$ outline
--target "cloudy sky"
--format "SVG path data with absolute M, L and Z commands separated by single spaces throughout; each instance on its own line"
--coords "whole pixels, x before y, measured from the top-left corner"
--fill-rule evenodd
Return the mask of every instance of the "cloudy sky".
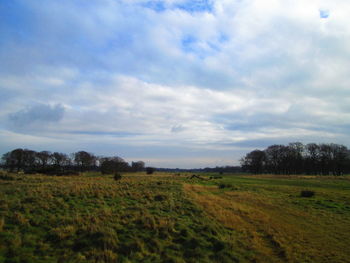
M 116 155 L 129 160 L 144 160 L 146 164 L 161 167 L 197 167 L 233 165 L 248 151 L 277 143 L 299 142 L 333 142 L 350 146 L 350 2 L 346 0 L 194 0 L 165 0 L 161 1 L 141 0 L 1 0 L 0 5 L 0 154 L 18 147 L 39 150 L 61 151 L 67 153 L 84 150 L 100 155 Z

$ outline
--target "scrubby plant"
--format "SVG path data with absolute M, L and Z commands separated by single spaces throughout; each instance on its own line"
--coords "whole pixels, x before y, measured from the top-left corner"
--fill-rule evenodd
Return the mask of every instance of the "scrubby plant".
M 300 196 L 303 197 L 313 197 L 315 194 L 315 192 L 310 190 L 303 190 L 302 192 L 301 190 Z
M 147 167 L 146 169 L 146 173 L 149 174 L 153 174 L 155 172 L 155 168 L 151 167 Z
M 12 181 L 10 180 L 14 180 L 16 179 L 12 176 L 6 173 L 7 172 L 0 171 L 0 179 L 3 180 Z
M 219 189 L 230 188 L 233 186 L 230 184 L 229 184 L 222 183 L 218 185 L 218 187 Z
M 0 219 L 0 232 L 2 232 L 5 225 L 5 220 L 2 216 Z
M 154 198 L 155 201 L 162 201 L 166 200 L 166 196 L 164 195 L 156 195 Z
M 118 173 L 115 173 L 114 176 L 114 180 L 118 181 L 122 179 L 122 175 Z

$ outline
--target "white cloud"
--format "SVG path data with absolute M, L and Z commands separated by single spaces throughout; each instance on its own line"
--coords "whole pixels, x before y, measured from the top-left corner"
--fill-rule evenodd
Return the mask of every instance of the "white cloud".
M 64 1 L 53 3 L 41 1 L 24 3 L 18 2 L 26 11 L 24 15 L 11 10 L 13 17 L 22 15 L 27 23 L 17 28 L 13 25 L 4 23 L 10 30 L 4 31 L 0 55 L 0 96 L 6 99 L 0 104 L 0 126 L 5 132 L 7 115 L 39 103 L 51 105 L 62 104 L 66 111 L 58 126 L 47 125 L 39 134 L 32 130 L 29 135 L 61 140 L 78 140 L 94 147 L 99 143 L 115 145 L 113 141 L 118 136 L 118 145 L 168 146 L 185 145 L 189 148 L 214 151 L 216 149 L 236 151 L 235 143 L 257 140 L 285 140 L 289 137 L 298 140 L 330 138 L 345 144 L 350 143 L 346 136 L 350 128 L 349 87 L 350 49 L 349 2 L 338 0 L 330 2 L 318 0 L 303 1 L 253 0 L 234 1 L 222 0 L 213 1 L 213 10 L 194 10 L 176 7 L 180 3 L 185 6 L 186 1 L 165 1 L 160 9 L 145 6 L 146 1 L 92 1 L 88 3 Z M 320 19 L 320 10 L 330 11 L 327 19 Z M 26 34 L 14 33 L 21 30 Z

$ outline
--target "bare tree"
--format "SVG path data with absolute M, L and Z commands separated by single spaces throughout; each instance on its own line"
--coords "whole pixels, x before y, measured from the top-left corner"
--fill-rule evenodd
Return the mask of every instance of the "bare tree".
M 136 172 L 139 171 L 143 171 L 145 168 L 145 163 L 142 161 L 135 161 L 137 162 L 132 162 L 132 163 L 131 167 L 132 171 Z
M 92 168 L 97 165 L 96 164 L 97 158 L 94 154 L 86 152 L 87 151 L 80 151 L 73 154 L 75 164 L 79 166 L 81 170 L 87 170 Z
M 241 159 L 241 164 L 243 169 L 247 171 L 257 174 L 263 173 L 266 161 L 266 155 L 264 151 L 258 150 L 254 150 L 246 155 L 245 157 Z
M 40 167 L 43 168 L 47 167 L 49 164 L 52 158 L 52 153 L 48 151 L 40 151 L 42 152 L 37 152 L 36 154 L 36 158 Z

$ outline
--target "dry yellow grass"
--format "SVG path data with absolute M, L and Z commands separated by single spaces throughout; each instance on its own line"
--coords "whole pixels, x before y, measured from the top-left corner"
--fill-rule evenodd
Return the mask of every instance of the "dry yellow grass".
M 234 231 L 238 236 L 233 235 L 230 241 L 234 246 L 243 245 L 246 249 L 254 252 L 250 260 L 254 262 L 328 262 L 327 258 L 335 260 L 331 262 L 347 262 L 346 255 L 332 255 L 337 249 L 341 252 L 341 248 L 335 248 L 335 244 L 327 244 L 332 237 L 328 235 L 328 239 L 323 236 L 331 234 L 332 230 L 328 229 L 324 229 L 320 231 L 317 218 L 304 211 L 293 209 L 258 193 L 243 191 L 220 191 L 217 187 L 201 185 L 184 184 L 184 189 L 188 196 L 203 209 L 213 218 Z M 345 248 L 347 243 L 341 245 Z M 333 238 L 337 235 L 333 233 Z

